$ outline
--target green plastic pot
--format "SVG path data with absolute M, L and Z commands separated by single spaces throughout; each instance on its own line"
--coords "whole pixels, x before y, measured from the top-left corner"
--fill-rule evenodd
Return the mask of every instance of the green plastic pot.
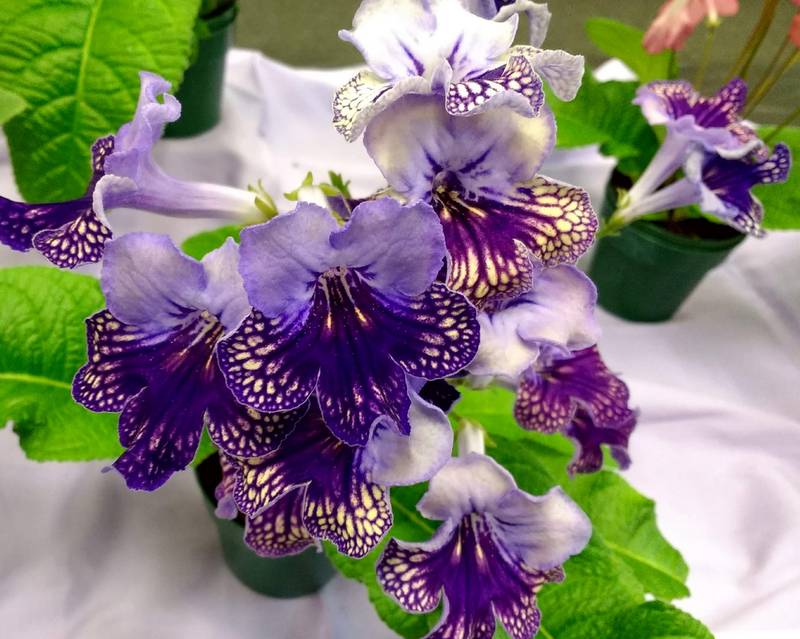
M 659 223 L 640 220 L 624 228 L 618 235 L 603 237 L 598 241 L 588 273 L 598 288 L 598 303 L 606 310 L 623 319 L 642 322 L 659 322 L 671 319 L 686 299 L 710 270 L 722 263 L 733 249 L 741 243 L 745 236 L 733 229 L 704 220 L 691 220 L 696 234 L 691 236 L 674 233 Z M 606 220 L 616 208 L 617 192 L 616 183 L 613 179 L 607 190 L 601 214 Z
M 234 3 L 219 12 L 206 17 L 197 18 L 202 24 L 198 32 L 202 34 L 198 39 L 196 60 L 187 68 L 176 96 L 181 103 L 181 119 L 168 125 L 165 130 L 165 137 L 186 137 L 200 134 L 210 129 L 218 123 L 220 119 L 226 54 L 232 42 L 234 21 L 238 11 L 238 5 Z
M 216 506 L 214 489 L 221 478 L 221 471 L 217 455 L 213 455 L 195 468 L 195 473 L 203 493 L 206 507 L 216 526 L 226 565 L 241 582 L 257 593 L 274 598 L 294 598 L 316 593 L 334 576 L 335 570 L 325 554 L 312 547 L 296 555 L 274 559 L 259 557 L 243 542 L 244 524 L 242 516 L 235 520 L 219 519 L 214 513 Z

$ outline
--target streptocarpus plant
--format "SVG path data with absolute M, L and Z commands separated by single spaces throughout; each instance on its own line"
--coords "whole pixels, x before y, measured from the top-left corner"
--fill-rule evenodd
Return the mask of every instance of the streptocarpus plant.
M 41 205 L 0 200 L 0 240 L 18 250 L 36 248 L 62 269 L 101 259 L 104 307 L 86 319 L 88 354 L 71 387 L 74 400 L 92 411 L 118 413 L 119 442 L 124 450 L 113 465 L 131 489 L 154 490 L 191 465 L 205 430 L 218 451 L 224 477 L 216 492 L 219 517 L 246 516 L 244 540 L 257 554 L 275 558 L 322 546 L 342 573 L 365 582 L 381 618 L 406 637 L 589 637 L 711 636 L 701 625 L 665 602 L 687 594 L 685 564 L 655 529 L 651 504 L 626 485 L 602 451 L 607 447 L 620 469 L 629 465 L 628 442 L 637 420 L 625 385 L 598 355 L 594 284 L 573 265 L 595 238 L 597 219 L 585 191 L 537 174 L 555 141 L 555 119 L 544 101 L 543 79 L 564 99 L 576 95 L 583 59 L 540 48 L 548 15 L 543 6 L 520 0 L 513 3 L 365 0 L 345 38 L 360 48 L 370 66 L 336 93 L 334 125 L 351 140 L 363 131 L 366 148 L 390 187 L 389 192 L 354 200 L 344 191 L 326 207 L 300 200 L 293 210 L 280 212 L 250 191 L 172 180 L 153 164 L 149 150 L 180 109 L 162 78 L 143 72 L 139 103 L 131 122 L 94 145 L 94 175 L 83 198 Z M 142 232 L 113 238 L 105 214 L 121 206 L 177 215 L 229 218 L 243 224 L 240 244 L 230 238 L 200 259 L 188 256 L 164 236 Z M 531 46 L 512 47 L 520 12 L 533 24 Z

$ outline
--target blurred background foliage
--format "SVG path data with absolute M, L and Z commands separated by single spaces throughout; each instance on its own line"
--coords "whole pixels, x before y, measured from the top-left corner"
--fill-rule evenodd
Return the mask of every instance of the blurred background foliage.
M 258 49 L 273 58 L 294 66 L 333 67 L 360 63 L 360 57 L 354 48 L 338 39 L 337 30 L 349 27 L 360 0 L 239 0 L 240 8 L 236 37 L 236 46 Z M 604 56 L 589 41 L 585 34 L 584 23 L 589 17 L 602 16 L 617 19 L 645 30 L 661 6 L 661 0 L 551 0 L 549 4 L 553 17 L 545 45 L 549 48 L 560 48 L 585 55 L 590 64 L 595 66 L 603 62 Z M 712 86 L 714 78 L 724 79 L 759 14 L 762 2 L 758 0 L 740 0 L 741 9 L 737 17 L 724 20 L 715 38 L 713 55 L 706 77 L 705 91 L 710 92 L 718 87 Z M 796 65 L 754 113 L 754 119 L 763 122 L 777 122 L 800 102 L 800 65 Z M 756 61 L 750 79 L 760 79 L 788 31 L 790 19 L 796 9 L 789 0 L 784 0 L 772 30 Z M 691 78 L 701 55 L 705 34 L 701 26 L 678 57 L 686 78 Z

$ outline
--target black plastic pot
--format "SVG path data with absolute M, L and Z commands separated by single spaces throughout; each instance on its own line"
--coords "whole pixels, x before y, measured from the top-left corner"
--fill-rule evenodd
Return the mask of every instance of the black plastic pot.
M 217 528 L 225 562 L 233 574 L 244 584 L 258 593 L 275 598 L 293 598 L 316 593 L 334 576 L 335 570 L 325 555 L 314 548 L 310 548 L 297 555 L 275 559 L 259 557 L 243 542 L 244 522 L 241 514 L 237 520 L 220 519 L 214 515 L 216 504 L 213 491 L 221 478 L 221 471 L 217 455 L 213 455 L 195 468 L 196 476 L 202 490 L 206 507 Z
M 168 125 L 165 131 L 166 137 L 187 137 L 202 133 L 210 129 L 218 123 L 221 115 L 221 102 L 224 80 L 225 58 L 232 41 L 234 20 L 238 12 L 238 6 L 234 3 L 217 13 L 197 19 L 202 23 L 197 48 L 196 60 L 188 67 L 176 96 L 182 105 L 181 116 L 179 120 Z
M 723 262 L 731 251 L 742 242 L 745 236 L 731 228 L 700 219 L 682 222 L 681 234 L 674 232 L 666 224 L 640 220 L 624 228 L 618 235 L 601 238 L 598 242 L 588 273 L 597 286 L 599 304 L 608 311 L 624 319 L 642 322 L 658 322 L 670 319 L 709 271 Z M 601 214 L 605 220 L 614 212 L 617 198 L 616 183 L 613 179 L 607 190 Z

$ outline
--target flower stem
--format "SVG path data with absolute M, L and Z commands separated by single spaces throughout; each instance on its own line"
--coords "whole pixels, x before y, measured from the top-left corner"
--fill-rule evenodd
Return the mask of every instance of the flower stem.
M 728 80 L 737 77 L 745 79 L 751 64 L 768 32 L 774 18 L 780 0 L 764 0 L 761 15 L 748 40 L 728 75 Z
M 694 78 L 693 85 L 702 94 L 702 87 L 707 69 L 710 62 L 713 41 L 718 27 L 718 22 L 709 22 L 707 25 L 706 36 L 701 61 Z
M 766 96 L 780 79 L 786 71 L 800 60 L 800 49 L 795 49 L 775 71 L 760 83 L 749 100 L 744 113 L 745 118 L 751 113 Z
M 458 453 L 461 458 L 470 453 L 485 454 L 485 433 L 483 428 L 479 424 L 468 419 L 462 418 L 459 423 L 460 429 L 458 433 Z
M 774 130 L 765 138 L 764 137 L 764 142 L 768 144 L 779 135 L 781 131 L 791 124 L 794 120 L 800 117 L 800 107 L 797 107 L 794 111 L 789 114 L 782 122 L 778 124 Z

